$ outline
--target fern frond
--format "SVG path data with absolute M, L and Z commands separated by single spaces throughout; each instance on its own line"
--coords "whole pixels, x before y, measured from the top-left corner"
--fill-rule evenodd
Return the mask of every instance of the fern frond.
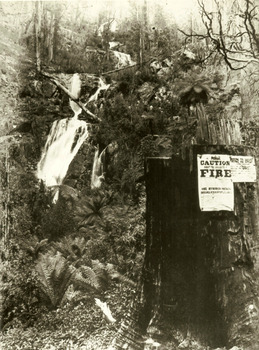
M 48 253 L 40 256 L 35 268 L 38 275 L 38 279 L 39 285 L 42 291 L 49 300 L 53 308 L 57 307 L 61 301 L 68 287 L 71 283 L 72 277 L 75 271 L 75 269 L 70 266 L 67 260 L 58 253 L 54 256 Z
M 100 193 L 96 194 L 92 199 L 88 200 L 82 200 L 78 205 L 76 209 L 76 219 L 79 223 L 79 227 L 83 227 L 85 225 L 89 225 L 93 223 L 98 220 L 102 220 L 103 216 L 103 210 L 107 205 L 107 199 L 105 195 Z
M 98 260 L 92 260 L 92 266 L 93 270 L 98 278 L 99 284 L 103 290 L 107 289 L 107 288 L 111 281 L 111 277 L 108 272 L 106 268 L 106 265 L 102 263 Z
M 53 306 L 54 302 L 54 292 L 51 283 L 49 270 L 45 260 L 44 256 L 41 256 L 35 268 L 36 271 L 38 275 L 38 280 L 39 286 L 44 294 L 45 294 L 50 301 Z
M 61 241 L 53 243 L 53 248 L 52 248 L 55 252 L 57 251 L 61 253 L 63 257 L 64 257 L 69 261 L 73 263 L 73 265 L 78 265 L 78 263 L 84 256 L 86 252 L 86 242 L 84 238 L 82 237 L 70 238 L 72 237 L 64 237 Z
M 95 273 L 90 267 L 86 266 L 81 266 L 81 267 L 77 269 L 75 274 L 73 278 L 73 283 L 80 289 L 93 290 L 97 291 L 101 288 L 99 284 L 98 279 Z
M 116 279 L 126 284 L 131 286 L 135 286 L 136 284 L 136 283 L 116 270 L 116 267 L 112 264 L 107 263 L 106 269 L 111 277 L 112 279 Z
M 70 285 L 67 290 L 63 298 L 62 303 L 67 301 L 69 302 L 74 301 L 79 298 L 80 298 L 81 294 L 81 292 L 80 291 L 76 291 L 73 286 L 74 285 Z
M 48 246 L 48 239 L 39 240 L 39 239 L 37 236 L 33 235 L 24 240 L 20 243 L 20 247 L 35 259 L 38 257 L 39 253 L 42 253 Z

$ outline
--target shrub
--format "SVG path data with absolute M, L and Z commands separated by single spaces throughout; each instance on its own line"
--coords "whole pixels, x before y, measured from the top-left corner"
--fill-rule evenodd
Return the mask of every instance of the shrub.
M 57 253 L 55 252 L 60 252 L 63 257 L 71 264 L 76 267 L 78 267 L 82 265 L 86 265 L 88 264 L 90 260 L 88 256 L 87 255 L 86 245 L 86 241 L 84 237 L 76 237 L 74 238 L 70 236 L 62 238 L 60 241 L 52 243 L 52 247 L 51 249 L 55 255 Z
M 37 309 L 39 302 L 39 291 L 37 287 L 35 274 L 33 268 L 33 260 L 32 256 L 27 255 L 23 250 L 19 249 L 14 240 L 10 240 L 8 246 L 5 246 L 2 250 L 0 265 L 1 274 L 0 291 L 2 301 L 1 304 L 1 319 L 2 327 L 6 328 L 16 322 L 20 322 L 24 325 L 29 322 L 33 322 L 34 317 L 37 313 Z

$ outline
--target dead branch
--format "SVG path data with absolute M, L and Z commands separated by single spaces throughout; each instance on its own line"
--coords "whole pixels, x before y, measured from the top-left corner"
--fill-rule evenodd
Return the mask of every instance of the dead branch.
M 72 95 L 70 91 L 65 87 L 54 77 L 48 73 L 41 71 L 41 75 L 48 78 L 49 79 L 59 88 L 67 95 L 68 95 L 70 99 L 76 103 L 83 111 L 86 114 L 87 118 L 85 119 L 91 123 L 101 122 L 100 121 L 102 120 L 98 117 L 85 107 L 85 106 L 79 99 Z
M 182 30 L 178 28 L 178 31 L 185 35 L 187 37 L 185 38 L 195 37 L 201 39 L 205 39 L 210 38 L 207 35 L 194 33 L 189 34 Z M 195 60 L 196 65 L 197 64 L 201 64 L 207 61 L 215 52 L 215 50 L 211 50 L 206 57 Z
M 102 75 L 106 75 L 118 72 L 119 71 L 131 68 L 137 67 L 141 67 L 142 66 L 138 63 L 137 63 L 130 65 L 126 66 L 110 71 L 102 73 L 100 74 Z M 156 59 L 158 59 L 159 56 L 162 56 L 162 54 L 159 55 L 158 54 L 156 58 L 152 57 L 147 60 L 143 62 L 142 61 L 142 65 L 143 65 L 147 64 Z
M 130 65 L 123 67 L 110 71 L 102 73 L 102 75 L 106 75 L 118 72 L 122 70 L 124 70 L 130 68 L 136 67 L 138 64 L 136 63 L 137 64 Z
M 209 38 L 213 44 L 215 49 L 223 58 L 225 62 L 231 70 L 239 70 L 244 68 L 251 62 L 259 63 L 259 40 L 255 28 L 255 23 L 253 23 L 259 19 L 256 16 L 256 8 L 250 0 L 245 0 L 245 8 L 243 9 L 239 8 L 236 16 L 241 17 L 243 21 L 241 26 L 239 25 L 238 31 L 232 35 L 229 35 L 225 28 L 223 28 L 223 11 L 219 1 L 215 0 L 214 1 L 217 13 L 217 18 L 218 34 L 213 29 L 213 14 L 206 9 L 204 0 L 197 0 L 201 11 L 201 18 L 206 30 L 206 35 L 189 33 L 188 36 L 193 36 L 201 39 Z M 245 47 L 249 44 L 249 48 Z M 182 30 L 181 32 L 186 35 Z

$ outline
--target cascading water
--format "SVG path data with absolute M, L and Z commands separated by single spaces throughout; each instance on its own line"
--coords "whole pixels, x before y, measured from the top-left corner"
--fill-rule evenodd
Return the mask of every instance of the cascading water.
M 104 171 L 105 153 L 108 146 L 99 154 L 99 148 L 97 148 L 95 152 L 93 166 L 92 170 L 91 183 L 91 187 L 92 189 L 96 188 L 100 188 L 104 179 Z
M 113 52 L 115 56 L 118 61 L 116 65 L 116 68 L 121 68 L 127 66 L 133 65 L 136 63 L 130 58 L 132 57 L 128 54 L 113 50 L 112 52 Z
M 40 160 L 37 169 L 37 177 L 44 182 L 47 187 L 57 187 L 61 186 L 66 175 L 70 164 L 81 146 L 88 136 L 88 125 L 85 121 L 77 119 L 82 110 L 74 101 L 70 100 L 70 106 L 74 113 L 73 118 L 69 118 L 57 120 L 53 123 L 49 134 Z M 95 155 L 91 180 L 91 188 L 99 188 L 104 177 L 102 167 L 102 155 L 104 155 L 104 151 L 98 156 L 99 151 L 97 149 Z M 70 91 L 75 98 L 79 98 L 81 87 L 81 82 L 78 74 L 74 74 L 72 78 L 71 87 Z M 99 78 L 98 87 L 96 91 L 89 99 L 85 106 L 89 103 L 97 100 L 101 91 L 108 89 L 110 85 L 105 83 L 101 78 Z M 56 202 L 58 198 L 59 192 L 57 189 L 53 201 Z
M 78 116 L 81 112 L 81 108 L 74 102 L 70 100 L 70 105 L 74 113 L 73 118 L 68 118 L 55 121 L 52 126 L 40 160 L 37 169 L 37 177 L 45 183 L 49 187 L 61 185 L 67 173 L 70 164 L 81 146 L 88 136 L 88 126 L 86 122 L 78 119 Z M 79 97 L 81 86 L 81 82 L 78 74 L 74 74 L 72 78 L 71 89 L 71 93 L 77 98 Z M 58 194 L 57 192 L 54 200 L 57 200 Z
M 102 162 L 100 157 L 99 156 L 99 149 L 97 148 L 95 152 L 93 165 L 91 179 L 91 189 L 98 188 L 100 188 L 102 183 L 103 178 L 104 179 L 102 166 Z
M 99 77 L 98 86 L 98 87 L 95 93 L 90 97 L 88 101 L 85 105 L 86 105 L 91 102 L 94 101 L 96 101 L 98 99 L 99 93 L 103 90 L 107 90 L 110 86 L 110 84 L 105 84 L 105 82 L 100 78 Z
M 112 142 L 102 150 L 102 151 L 99 156 L 99 148 L 96 149 L 94 157 L 91 180 L 91 187 L 92 189 L 101 187 L 102 183 L 105 179 L 105 168 L 107 160 L 107 154 L 109 158 L 109 156 L 114 155 L 118 148 L 118 146 L 117 142 Z
M 88 135 L 88 129 L 86 123 L 74 117 L 75 118 L 58 120 L 53 123 L 52 127 L 45 146 L 43 152 L 41 159 L 38 165 L 38 178 L 44 181 L 47 186 L 57 186 L 61 185 L 66 175 L 69 165 L 77 153 L 80 147 L 87 137 Z

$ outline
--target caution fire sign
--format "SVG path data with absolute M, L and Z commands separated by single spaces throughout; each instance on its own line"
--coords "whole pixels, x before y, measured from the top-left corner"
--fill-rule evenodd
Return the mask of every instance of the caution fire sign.
M 234 211 L 234 189 L 233 182 L 256 182 L 256 170 L 254 158 L 249 156 L 233 156 L 221 154 L 204 154 L 202 155 L 197 155 L 198 184 L 199 198 L 199 203 L 201 211 L 218 211 L 223 210 L 230 211 Z
M 234 209 L 234 194 L 233 183 L 231 177 L 231 168 L 229 155 L 214 155 L 204 154 L 202 155 L 197 155 L 198 167 L 198 179 L 199 199 L 200 209 L 203 211 L 218 211 L 222 210 L 233 211 Z

